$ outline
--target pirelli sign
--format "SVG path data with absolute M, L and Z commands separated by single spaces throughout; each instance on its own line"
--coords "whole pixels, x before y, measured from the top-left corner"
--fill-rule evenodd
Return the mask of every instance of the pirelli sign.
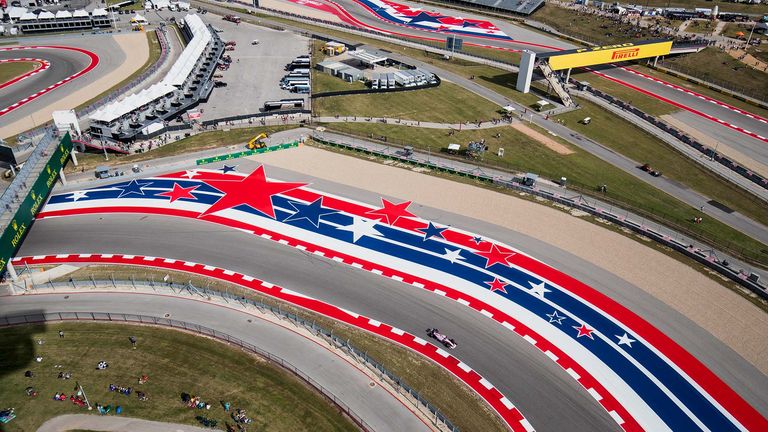
M 559 70 L 633 60 L 668 55 L 672 46 L 672 40 L 651 40 L 639 42 L 630 42 L 621 44 L 586 48 L 547 53 L 537 56 L 541 58 L 548 58 L 552 70 Z

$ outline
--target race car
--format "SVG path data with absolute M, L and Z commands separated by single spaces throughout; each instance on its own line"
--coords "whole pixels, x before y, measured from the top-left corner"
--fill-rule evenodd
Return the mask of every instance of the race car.
M 457 347 L 457 345 L 454 339 L 450 338 L 443 334 L 439 332 L 438 328 L 431 328 L 426 330 L 428 336 L 437 340 L 443 344 L 446 348 L 453 349 Z

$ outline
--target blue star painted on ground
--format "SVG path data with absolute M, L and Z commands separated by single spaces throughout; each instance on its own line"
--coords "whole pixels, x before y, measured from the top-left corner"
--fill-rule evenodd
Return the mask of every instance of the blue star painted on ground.
M 478 236 L 474 236 L 472 240 L 478 245 L 484 241 L 482 237 Z
M 449 227 L 438 228 L 431 222 L 430 221 L 428 227 L 417 229 L 424 234 L 424 241 L 432 237 L 438 237 L 444 239 L 442 232 L 446 230 Z
M 562 320 L 566 318 L 566 316 L 559 315 L 557 311 L 556 310 L 551 314 L 546 314 L 549 318 L 549 322 L 552 323 L 554 322 L 561 325 L 562 324 Z
M 151 182 L 141 182 L 137 180 L 131 180 L 127 185 L 123 186 L 116 186 L 114 187 L 121 190 L 118 198 L 133 194 L 144 196 L 145 194 L 143 188 L 153 183 Z
M 317 228 L 319 228 L 320 220 L 321 216 L 336 213 L 339 211 L 323 208 L 322 205 L 322 197 L 321 197 L 311 203 L 307 204 L 291 201 L 287 203 L 297 212 L 283 220 L 284 222 L 305 219 L 307 220 Z
M 417 15 L 412 18 L 410 22 L 412 23 L 425 22 L 433 22 L 438 24 L 442 23 L 438 20 L 441 18 L 445 18 L 445 16 L 439 15 L 433 16 L 427 13 L 422 11 Z
M 236 170 L 236 166 L 229 166 L 225 164 L 222 168 L 218 169 L 224 173 L 235 172 Z

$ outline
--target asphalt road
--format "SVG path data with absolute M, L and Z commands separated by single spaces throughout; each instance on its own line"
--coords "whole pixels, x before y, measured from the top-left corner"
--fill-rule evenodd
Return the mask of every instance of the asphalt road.
M 96 54 L 99 58 L 99 65 L 86 75 L 72 81 L 10 112 L 2 117 L 3 123 L 7 125 L 29 116 L 43 107 L 63 98 L 86 85 L 90 81 L 94 81 L 112 72 L 124 62 L 125 56 L 122 50 L 109 34 L 100 34 L 96 35 L 76 33 L 69 34 L 47 35 L 19 38 L 20 45 L 62 45 L 86 49 Z M 22 96 L 7 103 L 5 93 L 0 93 L 0 106 L 7 106 L 49 85 L 39 87 L 30 85 L 34 82 L 29 79 L 3 90 L 11 90 L 17 88 L 24 88 L 26 93 Z M 60 50 L 56 51 L 46 50 L 46 53 L 55 52 L 65 60 L 65 64 L 77 65 L 82 64 L 81 69 L 88 64 L 88 60 L 84 55 L 71 51 Z M 47 71 L 37 75 L 41 79 L 52 72 L 58 67 L 63 67 L 52 61 L 51 68 Z M 33 50 L 25 51 L 11 51 L 10 56 L 32 56 Z M 59 81 L 62 77 L 58 77 L 53 82 Z M 10 55 L 6 51 L 3 56 Z M 136 69 L 142 65 L 135 65 Z
M 159 295 L 132 291 L 107 293 L 73 292 L 66 295 L 53 293 L 33 296 L 15 296 L 3 298 L 0 304 L 0 315 L 9 316 L 46 312 L 100 312 L 134 314 L 139 313 L 155 317 L 163 317 L 170 313 L 170 318 L 200 325 L 222 332 L 257 346 L 265 351 L 284 359 L 328 389 L 368 422 L 376 431 L 428 431 L 426 425 L 398 400 L 380 386 L 370 386 L 370 378 L 350 363 L 327 348 L 325 344 L 314 342 L 286 327 L 280 326 L 260 318 L 260 314 L 248 312 L 237 305 L 221 305 L 188 298 L 171 296 L 166 293 Z M 134 430 L 148 430 L 137 426 Z
M 18 255 L 35 255 L 65 253 L 108 253 L 155 256 L 189 260 L 242 272 L 366 315 L 416 334 L 423 334 L 427 327 L 437 327 L 457 340 L 459 345 L 454 354 L 493 383 L 516 404 L 538 430 L 617 430 L 617 426 L 597 403 L 564 372 L 541 353 L 491 320 L 446 298 L 237 231 L 199 221 L 148 215 L 94 215 L 46 219 L 36 222 Z M 737 354 L 686 318 L 627 282 L 579 258 L 538 240 L 494 225 L 415 204 L 411 208 L 416 214 L 440 223 L 463 227 L 513 245 L 596 288 L 633 310 L 674 339 L 716 373 L 762 413 L 768 413 L 768 379 Z M 376 203 L 379 197 L 373 193 L 270 167 L 270 177 L 295 181 L 311 181 L 314 188 L 365 202 Z M 256 163 L 242 161 L 240 170 L 252 169 Z
M 11 59 L 25 57 L 37 58 L 50 61 L 50 68 L 24 80 L 18 82 L 0 90 L 0 109 L 5 108 L 21 100 L 82 70 L 89 64 L 89 59 L 84 55 L 73 51 L 41 49 L 18 51 L 0 51 L 0 59 Z

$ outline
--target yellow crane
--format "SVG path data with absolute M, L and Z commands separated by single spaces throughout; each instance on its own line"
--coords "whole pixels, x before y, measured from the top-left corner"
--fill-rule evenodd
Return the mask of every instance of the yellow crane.
M 256 136 L 250 140 L 247 144 L 247 148 L 253 150 L 253 149 L 257 149 L 264 148 L 266 145 L 263 140 L 267 138 L 268 138 L 268 134 L 265 132 Z

